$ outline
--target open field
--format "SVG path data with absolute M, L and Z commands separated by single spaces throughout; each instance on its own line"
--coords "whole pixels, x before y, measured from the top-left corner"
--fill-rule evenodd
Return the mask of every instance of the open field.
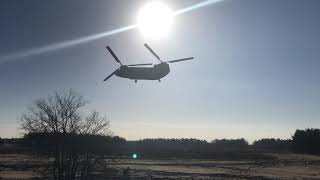
M 124 159 L 118 159 L 106 160 L 106 165 L 100 165 L 95 174 L 96 179 L 128 179 L 122 176 L 124 169 L 129 168 L 129 179 L 316 179 L 320 179 L 320 156 L 292 154 L 270 154 L 276 158 L 268 160 L 212 160 L 190 159 L 138 159 L 134 160 Z M 47 159 L 38 159 L 30 155 L 12 154 L 2 154 L 0 157 L 0 179 L 41 179 L 43 172 L 47 169 L 49 162 Z

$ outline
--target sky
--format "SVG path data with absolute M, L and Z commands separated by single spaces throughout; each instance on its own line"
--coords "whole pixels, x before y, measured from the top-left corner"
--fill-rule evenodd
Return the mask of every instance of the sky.
M 138 30 L 134 29 L 73 46 L 30 56 L 6 59 L 10 55 L 53 44 L 113 30 L 135 24 L 138 10 L 149 0 L 134 1 L 122 0 L 75 0 L 63 1 L 23 0 L 19 1 L 3 0 L 0 3 L 0 137 L 18 137 L 22 135 L 18 127 L 20 116 L 35 99 L 54 93 L 73 89 L 81 93 L 89 102 L 84 111 L 97 110 L 110 121 L 113 133 L 129 140 L 158 137 L 184 138 L 189 137 L 210 140 L 218 138 L 245 138 L 250 141 L 261 138 L 290 138 L 296 129 L 319 128 L 320 124 L 320 22 L 320 1 L 316 0 L 305 1 L 301 0 L 226 0 L 187 12 L 175 17 L 173 27 L 167 37 L 157 40 L 146 40 Z M 162 79 L 161 84 L 157 81 L 139 81 L 135 83 L 131 80 L 113 77 L 106 82 L 101 81 L 119 66 L 105 49 L 106 44 L 112 48 L 124 64 L 156 62 L 155 58 L 142 45 L 147 42 L 163 59 L 172 59 L 193 56 L 195 60 L 172 64 L 170 74 Z M 197 0 L 181 0 L 171 1 L 164 1 L 174 11 L 189 7 L 203 1 Z

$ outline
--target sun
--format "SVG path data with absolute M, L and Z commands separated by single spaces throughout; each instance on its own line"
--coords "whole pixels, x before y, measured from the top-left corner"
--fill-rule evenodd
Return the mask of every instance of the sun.
M 139 11 L 137 21 L 138 19 L 138 27 L 143 36 L 149 39 L 156 40 L 160 39 L 166 36 L 167 36 L 171 29 L 171 27 L 173 23 L 173 11 L 163 3 L 154 1 L 149 3 L 142 7 Z

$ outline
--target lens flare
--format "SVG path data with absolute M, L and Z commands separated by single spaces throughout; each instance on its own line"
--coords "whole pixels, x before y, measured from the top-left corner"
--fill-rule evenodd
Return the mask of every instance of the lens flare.
M 132 153 L 132 158 L 135 159 L 137 159 L 138 156 L 135 152 L 133 155 Z
M 34 48 L 28 50 L 7 55 L 0 58 L 0 63 L 3 63 L 9 61 L 23 58 L 36 55 L 42 54 L 48 52 L 55 51 L 66 48 L 75 46 L 84 43 L 90 42 L 105 37 L 127 31 L 136 28 L 136 25 L 130 25 L 125 27 L 109 31 L 104 32 L 97 34 L 92 35 L 71 40 L 53 44 L 47 45 L 42 47 Z
M 128 31 L 134 29 L 138 26 L 137 24 L 133 24 L 133 25 L 126 26 L 121 28 L 108 31 L 92 35 L 79 38 L 62 42 L 39 47 L 32 48 L 28 50 L 13 53 L 2 56 L 0 56 L 0 64 L 5 62 L 12 61 L 20 59 L 45 53 L 55 51 L 62 49 L 72 47 L 81 44 L 89 42 L 106 37 Z M 168 12 L 165 18 L 159 18 L 161 19 L 168 19 L 172 21 L 172 17 L 170 16 L 175 16 L 190 12 L 207 6 L 213 4 L 224 1 L 225 0 L 207 0 L 183 9 L 170 13 L 170 9 L 165 10 L 163 10 Z M 169 22 L 163 22 L 163 20 L 160 20 L 159 24 L 163 23 L 167 23 Z M 145 29 L 153 29 L 153 27 L 149 27 Z M 155 29 L 156 33 L 159 29 Z M 158 26 L 156 23 L 154 27 Z M 159 15 L 155 15 L 157 19 L 157 17 Z M 170 29 L 170 25 L 169 25 L 169 31 Z M 172 23 L 170 21 L 169 24 Z M 167 30 L 163 30 L 164 32 Z M 156 13 L 157 14 L 160 12 Z M 145 20 L 148 21 L 150 20 Z M 147 34 L 149 33 L 144 33 Z
M 178 15 L 193 11 L 198 9 L 201 8 L 205 7 L 212 4 L 218 3 L 226 0 L 206 0 L 208 1 L 204 1 L 189 7 L 179 10 L 175 12 L 174 11 L 174 15 Z

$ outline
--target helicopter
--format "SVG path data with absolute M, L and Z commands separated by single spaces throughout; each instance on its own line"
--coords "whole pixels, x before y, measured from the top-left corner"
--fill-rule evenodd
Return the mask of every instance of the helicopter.
M 148 44 L 144 44 L 144 45 L 156 58 L 159 62 L 158 64 L 149 63 L 135 64 L 124 65 L 119 59 L 109 46 L 106 47 L 109 52 L 113 57 L 120 65 L 120 67 L 113 72 L 102 81 L 106 81 L 114 75 L 118 76 L 119 77 L 131 79 L 135 81 L 136 84 L 138 80 L 157 80 L 161 83 L 161 78 L 165 77 L 168 73 L 169 75 L 170 69 L 169 64 L 193 59 L 193 57 L 178 59 L 166 61 L 161 60 L 159 56 L 154 52 Z M 149 65 L 154 65 L 151 67 L 141 67 L 144 66 L 151 66 Z

